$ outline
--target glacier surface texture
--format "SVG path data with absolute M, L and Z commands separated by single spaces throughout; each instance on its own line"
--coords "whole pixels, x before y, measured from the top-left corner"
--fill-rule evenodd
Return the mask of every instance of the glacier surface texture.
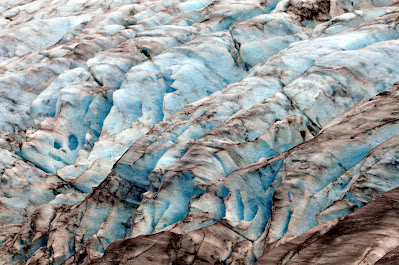
M 162 265 L 216 264 L 237 265 L 304 265 L 399 264 L 399 2 L 395 0 L 0 0 L 0 265 L 18 264 L 41 265 L 109 265 L 113 264 Z

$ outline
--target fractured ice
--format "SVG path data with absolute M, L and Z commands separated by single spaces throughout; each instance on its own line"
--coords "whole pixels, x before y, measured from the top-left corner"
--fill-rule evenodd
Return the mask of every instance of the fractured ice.
M 399 196 L 399 148 L 399 7 L 396 1 L 274 0 L 127 0 L 1 0 L 0 9 L 0 264 L 256 264 L 381 264 L 398 259 L 399 239 L 396 222 Z M 349 249 L 345 244 L 355 244 L 357 237 L 360 243 Z

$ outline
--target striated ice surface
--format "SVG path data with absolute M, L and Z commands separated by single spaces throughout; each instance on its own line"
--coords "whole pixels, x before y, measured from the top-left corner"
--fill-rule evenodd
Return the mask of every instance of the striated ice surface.
M 51 0 L 0 0 L 0 264 L 327 264 L 399 264 L 399 239 L 397 221 L 399 174 L 399 7 L 396 1 L 274 0 Z

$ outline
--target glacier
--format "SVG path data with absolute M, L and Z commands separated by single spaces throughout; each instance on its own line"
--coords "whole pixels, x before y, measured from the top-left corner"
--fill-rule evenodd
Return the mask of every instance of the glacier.
M 399 264 L 399 236 L 397 232 L 399 177 L 399 2 L 391 0 L 248 0 L 0 0 L 0 264 L 333 264 Z

